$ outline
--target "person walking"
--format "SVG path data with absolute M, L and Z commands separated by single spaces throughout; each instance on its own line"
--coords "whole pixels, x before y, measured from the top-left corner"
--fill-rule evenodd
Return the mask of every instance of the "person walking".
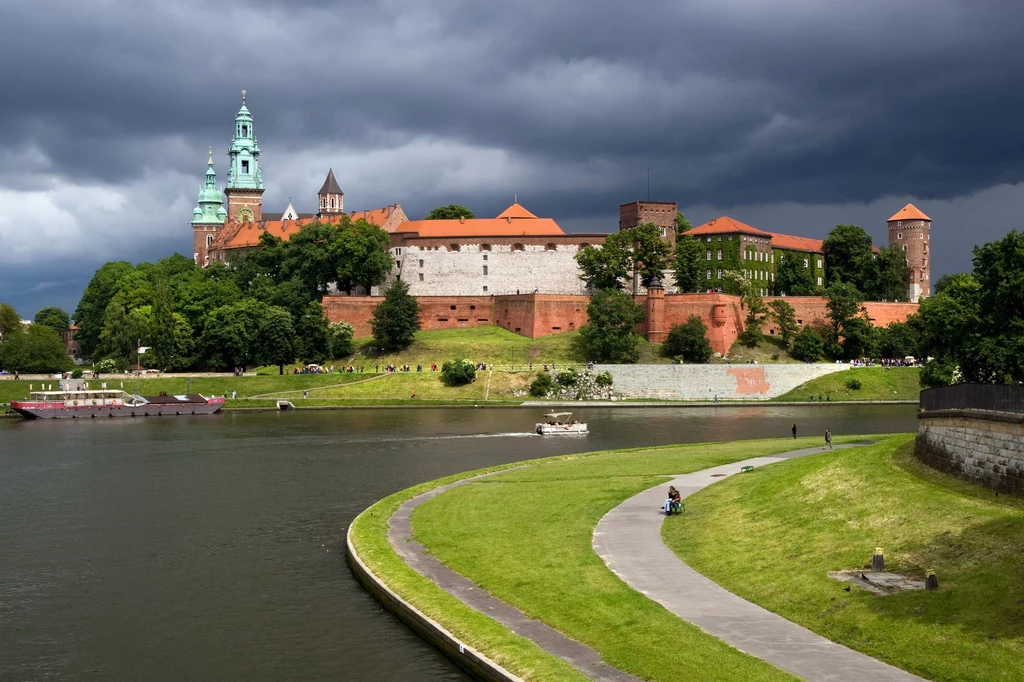
M 793 439 L 797 439 L 797 425 L 794 423 L 791 428 Z
M 827 448 L 829 449 L 833 449 L 832 444 L 832 436 L 829 429 L 826 427 L 825 434 L 825 445 L 823 446 L 823 450 Z

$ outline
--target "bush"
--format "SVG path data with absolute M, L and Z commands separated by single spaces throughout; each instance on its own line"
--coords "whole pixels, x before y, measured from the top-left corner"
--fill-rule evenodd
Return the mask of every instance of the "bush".
M 580 377 L 579 373 L 573 368 L 568 368 L 557 373 L 556 381 L 559 386 L 563 388 L 570 388 L 575 386 L 578 384 Z
M 98 360 L 94 365 L 94 371 L 97 373 L 113 373 L 118 371 L 118 361 L 112 358 Z
M 459 386 L 468 384 L 473 382 L 476 377 L 476 366 L 469 359 L 447 360 L 443 365 L 441 371 L 441 380 L 448 386 Z
M 860 390 L 862 387 L 862 383 L 859 379 L 855 378 L 849 378 L 845 383 L 846 387 L 851 390 Z
M 707 362 L 713 352 L 706 335 L 707 329 L 703 321 L 699 316 L 694 315 L 689 317 L 686 323 L 673 325 L 662 348 L 663 354 L 672 357 L 680 357 L 687 362 L 700 363 Z
M 71 378 L 74 379 L 81 379 L 83 376 L 83 371 L 78 369 L 75 369 L 71 374 Z
M 532 396 L 540 398 L 546 397 L 554 387 L 554 383 L 550 374 L 546 372 L 540 372 L 531 384 L 529 391 Z
M 605 371 L 595 376 L 595 384 L 602 389 L 609 389 L 613 384 L 613 378 L 609 371 Z
M 805 327 L 796 337 L 793 345 L 792 356 L 796 359 L 807 362 L 814 362 L 821 358 L 824 348 L 824 342 L 820 334 L 809 327 Z
M 330 335 L 331 358 L 343 358 L 352 354 L 353 348 L 354 326 L 345 322 L 338 322 L 330 325 L 329 329 Z

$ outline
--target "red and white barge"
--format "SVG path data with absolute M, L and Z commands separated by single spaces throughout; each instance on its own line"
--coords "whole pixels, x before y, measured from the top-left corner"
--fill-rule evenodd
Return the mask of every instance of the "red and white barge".
M 199 394 L 183 395 L 162 395 L 145 397 L 128 393 L 122 390 L 76 390 L 32 392 L 28 400 L 10 402 L 12 410 L 28 418 L 49 419 L 81 419 L 123 417 L 137 417 L 214 414 L 220 411 L 226 400 L 222 397 L 206 397 Z

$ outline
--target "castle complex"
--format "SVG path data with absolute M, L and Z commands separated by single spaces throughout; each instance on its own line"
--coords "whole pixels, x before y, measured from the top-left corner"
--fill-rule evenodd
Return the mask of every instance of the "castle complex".
M 394 263 L 389 280 L 403 279 L 427 311 L 437 309 L 429 328 L 494 324 L 535 337 L 572 329 L 585 322 L 586 292 L 574 257 L 584 248 L 603 245 L 606 234 L 565 233 L 554 219 L 538 217 L 516 202 L 496 217 L 447 220 L 409 220 L 400 204 L 346 213 L 344 193 L 331 169 L 319 191 L 316 213 L 299 213 L 291 202 L 279 216 L 266 220 L 262 209 L 263 181 L 253 117 L 247 107 L 244 90 L 242 105 L 236 115 L 234 133 L 228 150 L 229 170 L 223 193 L 217 184 L 211 148 L 192 223 L 195 262 L 204 266 L 215 260 L 225 261 L 258 245 L 263 232 L 286 240 L 314 221 L 364 220 L 388 232 Z M 677 206 L 674 202 L 639 201 L 620 205 L 619 230 L 628 230 L 644 223 L 655 223 L 671 247 L 679 237 L 697 239 L 704 245 L 706 294 L 726 302 L 703 312 L 712 326 L 737 328 L 717 306 L 731 306 L 722 290 L 723 278 L 730 271 L 741 272 L 748 280 L 761 284 L 762 295 L 787 295 L 775 286 L 776 265 L 793 258 L 808 270 L 815 287 L 826 284 L 825 259 L 822 240 L 768 232 L 723 215 L 677 236 L 675 225 Z M 910 203 L 888 221 L 889 244 L 904 250 L 910 271 L 908 299 L 913 302 L 930 293 L 928 266 L 930 219 Z M 333 322 L 344 319 L 362 331 L 369 314 L 362 301 L 373 301 L 377 287 L 360 297 L 330 296 L 323 301 Z M 692 305 L 667 302 L 650 312 L 655 327 L 663 325 L 658 310 L 690 310 Z M 645 293 L 635 280 L 632 293 L 641 298 L 675 293 L 673 287 Z M 889 310 L 884 319 L 900 319 L 906 314 Z M 723 346 L 731 333 L 722 337 L 715 345 Z M 665 330 L 647 330 L 658 338 Z M 807 307 L 808 323 L 814 312 Z

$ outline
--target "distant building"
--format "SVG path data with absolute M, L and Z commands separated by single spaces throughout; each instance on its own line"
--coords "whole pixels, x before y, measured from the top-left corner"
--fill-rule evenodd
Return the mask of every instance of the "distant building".
M 619 205 L 619 230 L 631 229 L 645 223 L 652 223 L 660 227 L 662 236 L 673 249 L 676 241 L 676 219 L 678 211 L 678 206 L 676 202 L 635 201 L 630 203 Z
M 916 304 L 921 297 L 931 297 L 929 261 L 930 229 L 931 219 L 911 203 L 907 205 L 887 220 L 889 245 L 903 251 L 909 269 L 908 282 L 908 299 Z

